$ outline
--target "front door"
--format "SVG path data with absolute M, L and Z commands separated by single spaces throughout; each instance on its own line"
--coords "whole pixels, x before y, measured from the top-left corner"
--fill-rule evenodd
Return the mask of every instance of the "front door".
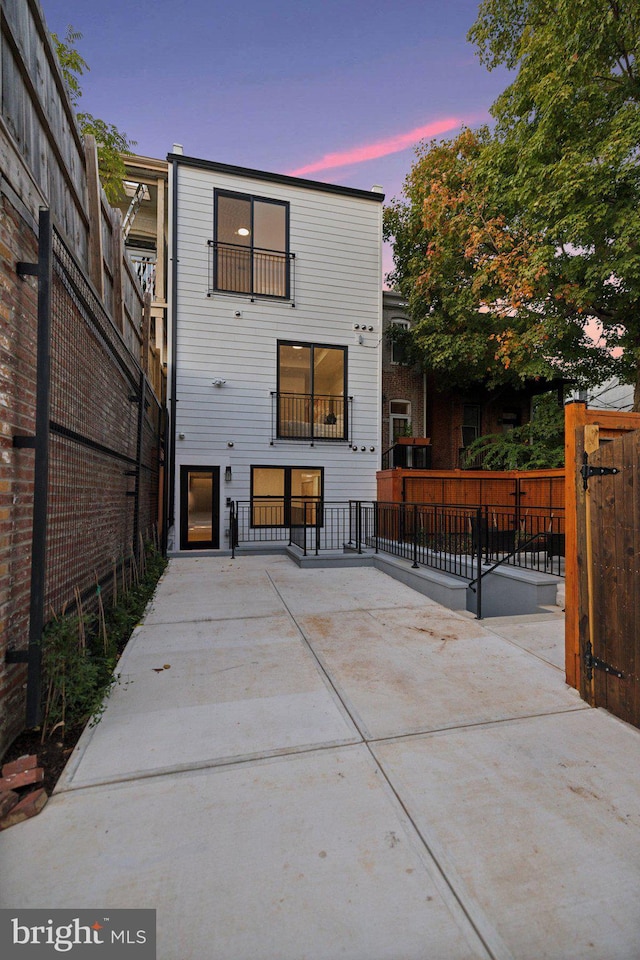
M 182 550 L 197 549 L 219 549 L 219 467 L 181 466 L 181 525 L 180 544 Z

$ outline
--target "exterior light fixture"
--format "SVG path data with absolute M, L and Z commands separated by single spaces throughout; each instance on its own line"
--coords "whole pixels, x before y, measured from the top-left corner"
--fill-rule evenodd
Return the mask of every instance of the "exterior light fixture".
M 224 478 L 226 482 L 230 482 L 232 479 L 232 469 L 230 465 L 227 465 L 225 469 L 225 473 Z
M 221 379 L 216 379 L 212 381 L 212 384 L 217 387 L 220 388 L 225 385 L 226 381 Z

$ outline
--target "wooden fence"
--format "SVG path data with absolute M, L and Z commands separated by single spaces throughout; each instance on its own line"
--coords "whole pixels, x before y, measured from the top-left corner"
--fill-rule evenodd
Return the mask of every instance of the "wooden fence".
M 589 566 L 586 545 L 588 540 L 586 527 L 587 521 L 586 494 L 581 473 L 585 453 L 589 456 L 599 450 L 603 444 L 616 439 L 631 431 L 640 430 L 640 414 L 588 409 L 584 403 L 575 402 L 565 406 L 565 460 L 567 471 L 565 496 L 566 508 L 566 605 L 565 628 L 566 678 L 568 684 L 584 692 L 586 688 L 584 676 L 585 664 L 583 654 L 589 634 L 589 617 L 595 613 L 591 606 Z M 640 583 L 636 583 L 635 594 L 640 593 Z
M 519 516 L 547 514 L 555 510 L 562 511 L 565 504 L 565 473 L 564 469 L 523 471 L 467 471 L 407 470 L 401 468 L 378 472 L 377 499 L 382 502 L 395 502 L 457 505 L 466 507 L 489 506 L 508 507 L 512 505 Z

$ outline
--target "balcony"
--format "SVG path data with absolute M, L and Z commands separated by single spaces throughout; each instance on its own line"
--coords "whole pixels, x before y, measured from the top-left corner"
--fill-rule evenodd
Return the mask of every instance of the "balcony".
M 430 469 L 431 465 L 431 443 L 430 438 L 409 438 L 404 437 L 396 439 L 395 444 L 382 454 L 382 470 L 402 468 L 419 470 Z
M 349 422 L 352 398 L 326 395 L 282 393 L 272 392 L 272 438 L 280 440 L 331 441 L 349 441 L 350 427 Z
M 208 296 L 218 293 L 248 294 L 252 299 L 257 296 L 295 301 L 294 267 L 295 254 L 219 242 L 209 240 L 209 273 Z

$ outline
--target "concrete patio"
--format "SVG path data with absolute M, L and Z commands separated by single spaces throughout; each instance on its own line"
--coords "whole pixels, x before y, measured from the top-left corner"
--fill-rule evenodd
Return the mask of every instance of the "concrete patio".
M 524 960 L 638 960 L 640 950 L 640 732 L 600 710 L 591 710 L 563 681 L 563 617 L 558 607 L 542 615 L 478 621 L 445 608 L 373 568 L 301 569 L 284 556 L 174 559 L 120 662 L 121 678 L 98 725 L 85 731 L 54 794 L 41 814 L 0 834 L 0 907 L 156 908 L 159 960 L 465 960 L 480 958 Z

